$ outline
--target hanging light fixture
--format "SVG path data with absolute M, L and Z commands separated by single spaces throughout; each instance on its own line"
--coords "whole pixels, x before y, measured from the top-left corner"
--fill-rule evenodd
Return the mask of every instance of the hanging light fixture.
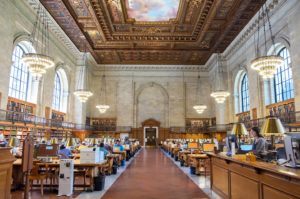
M 83 64 L 80 69 L 76 89 L 74 92 L 74 95 L 83 103 L 87 102 L 87 100 L 94 94 L 86 88 L 88 88 L 88 77 L 86 63 L 87 57 L 87 53 L 85 48 L 85 51 L 83 55 Z
M 197 94 L 196 98 L 197 104 L 192 107 L 196 110 L 196 111 L 198 114 L 202 114 L 207 108 L 207 106 L 202 104 L 200 104 L 200 74 L 198 71 L 198 75 L 197 90 Z
M 106 104 L 106 82 L 105 71 L 105 67 L 104 65 L 104 70 L 103 75 L 101 81 L 100 98 L 100 104 L 95 107 L 99 110 L 99 112 L 102 114 L 106 112 L 110 107 L 110 106 Z
M 221 85 L 225 83 L 223 81 L 222 83 L 223 77 L 223 71 L 222 71 L 220 66 L 221 64 L 221 56 L 218 52 L 217 57 L 217 77 L 216 79 L 218 88 L 213 92 L 211 93 L 211 97 L 215 98 L 215 101 L 219 104 L 220 104 L 224 103 L 226 99 L 230 94 L 230 93 L 221 88 Z
M 277 68 L 278 68 L 284 63 L 284 59 L 282 57 L 275 54 L 275 44 L 270 21 L 268 10 L 265 4 L 262 7 L 263 10 L 265 7 L 265 13 L 260 11 L 259 10 L 258 17 L 257 40 L 256 42 L 255 35 L 254 33 L 254 37 L 256 44 L 256 50 L 255 48 L 256 57 L 255 59 L 251 61 L 251 68 L 257 71 L 258 71 L 259 75 L 263 77 L 263 79 L 268 79 L 273 78 L 275 73 L 277 72 Z M 266 16 L 269 27 L 270 34 L 272 43 L 273 51 L 271 55 L 268 55 L 266 41 L 267 43 L 266 34 L 266 27 L 265 16 Z M 260 19 L 262 19 L 264 35 L 264 47 L 265 47 L 263 56 L 260 55 L 259 47 L 260 35 Z
M 35 51 L 34 53 L 25 53 L 21 59 L 21 60 L 28 68 L 33 77 L 38 78 L 42 77 L 42 75 L 46 73 L 47 69 L 54 67 L 55 63 L 54 64 L 54 59 L 49 56 L 49 37 L 48 18 L 45 9 L 39 4 L 37 12 L 36 22 L 34 24 L 33 30 L 31 34 L 30 35 L 30 41 Z

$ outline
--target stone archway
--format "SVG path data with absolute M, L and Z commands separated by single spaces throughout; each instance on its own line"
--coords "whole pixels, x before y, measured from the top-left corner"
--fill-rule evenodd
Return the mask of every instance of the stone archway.
M 134 124 L 137 128 L 141 125 L 143 121 L 147 120 L 148 118 L 152 118 L 155 120 L 160 121 L 160 124 L 164 127 L 168 127 L 169 125 L 169 97 L 167 92 L 165 88 L 158 84 L 154 82 L 150 82 L 142 85 L 138 89 L 135 96 L 134 111 Z

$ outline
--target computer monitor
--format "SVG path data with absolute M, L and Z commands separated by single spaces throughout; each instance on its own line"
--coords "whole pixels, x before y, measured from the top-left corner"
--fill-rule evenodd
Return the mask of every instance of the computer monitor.
M 214 150 L 215 144 L 208 143 L 204 143 L 203 146 L 203 151 L 206 152 L 213 152 Z
M 199 143 L 195 142 L 189 142 L 187 148 L 190 149 L 195 149 L 199 148 Z
M 243 151 L 248 152 L 253 150 L 253 145 L 251 144 L 244 144 L 240 145 L 240 150 Z
M 113 152 L 120 152 L 120 147 L 118 146 L 114 146 L 113 148 Z

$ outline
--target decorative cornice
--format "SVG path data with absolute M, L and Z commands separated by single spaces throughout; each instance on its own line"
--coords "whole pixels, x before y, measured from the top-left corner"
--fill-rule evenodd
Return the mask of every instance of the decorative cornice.
M 52 17 L 49 13 L 44 7 L 38 0 L 25 0 L 26 3 L 33 9 L 35 14 L 37 14 L 36 13 L 38 9 L 38 5 L 41 5 L 45 10 L 47 14 L 49 26 L 49 28 L 51 31 L 55 36 L 69 51 L 74 57 L 76 57 L 80 56 L 80 52 L 74 44 L 64 32 Z
M 100 71 L 104 70 L 104 66 L 106 71 L 188 71 L 197 72 L 195 71 L 207 72 L 207 68 L 203 65 L 96 65 L 98 66 L 94 68 L 96 71 Z
M 240 33 L 234 40 L 227 48 L 224 52 L 223 54 L 226 60 L 229 57 L 239 49 L 240 49 L 242 45 L 250 39 L 257 29 L 257 22 L 258 24 L 257 18 L 258 12 L 250 21 Z M 279 5 L 281 5 L 287 1 L 288 0 L 268 0 L 267 3 L 267 7 L 271 16 L 282 6 Z

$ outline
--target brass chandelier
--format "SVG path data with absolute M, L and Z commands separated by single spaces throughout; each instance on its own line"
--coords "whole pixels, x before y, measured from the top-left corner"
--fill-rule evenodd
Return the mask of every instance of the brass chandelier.
M 220 65 L 221 65 L 221 56 L 218 52 L 217 57 L 217 74 L 216 78 L 217 88 L 215 91 L 211 93 L 211 97 L 215 98 L 215 101 L 219 104 L 221 104 L 225 102 L 227 97 L 231 94 L 227 91 L 221 88 L 221 85 L 225 83 L 223 81 L 222 83 L 223 77 L 223 72 Z
M 35 51 L 34 53 L 25 53 L 21 59 L 21 60 L 28 68 L 33 77 L 34 77 L 38 79 L 43 76 L 42 75 L 46 73 L 47 69 L 54 67 L 55 63 L 53 58 L 49 56 L 49 34 L 48 17 L 47 17 L 45 9 L 39 4 L 37 12 L 36 21 L 35 21 L 32 33 L 30 35 L 30 41 Z
M 88 89 L 88 82 L 87 65 L 86 61 L 87 59 L 87 52 L 85 51 L 83 55 L 83 64 L 80 69 L 78 77 L 78 79 L 75 91 L 74 90 L 74 95 L 78 98 L 80 102 L 84 103 L 94 94 L 89 90 Z
M 101 80 L 100 97 L 100 102 L 102 102 L 95 107 L 99 110 L 99 111 L 102 115 L 103 114 L 110 108 L 110 106 L 106 104 L 106 79 L 105 72 L 105 68 L 104 66 L 104 70 Z
M 196 110 L 196 111 L 198 114 L 202 114 L 207 108 L 207 106 L 203 104 L 200 103 L 200 74 L 198 74 L 197 89 L 197 94 L 196 98 L 197 104 L 192 107 Z
M 275 54 L 275 50 L 274 49 L 272 55 L 268 55 L 266 41 L 267 41 L 266 36 L 266 19 L 269 26 L 270 35 L 271 37 L 272 45 L 275 49 L 275 45 L 274 38 L 272 33 L 272 29 L 270 21 L 268 8 L 267 8 L 265 4 L 261 8 L 266 11 L 264 12 L 259 11 L 258 16 L 258 18 L 257 39 L 255 39 L 256 44 L 255 45 L 256 58 L 255 59 L 251 61 L 251 68 L 257 71 L 258 71 L 259 75 L 264 79 L 268 79 L 273 78 L 275 73 L 277 72 L 277 68 L 278 68 L 283 64 L 284 60 L 282 57 Z M 263 26 L 264 40 L 264 55 L 260 55 L 259 45 L 260 39 L 260 22 L 261 22 Z M 255 38 L 255 33 L 254 36 Z

